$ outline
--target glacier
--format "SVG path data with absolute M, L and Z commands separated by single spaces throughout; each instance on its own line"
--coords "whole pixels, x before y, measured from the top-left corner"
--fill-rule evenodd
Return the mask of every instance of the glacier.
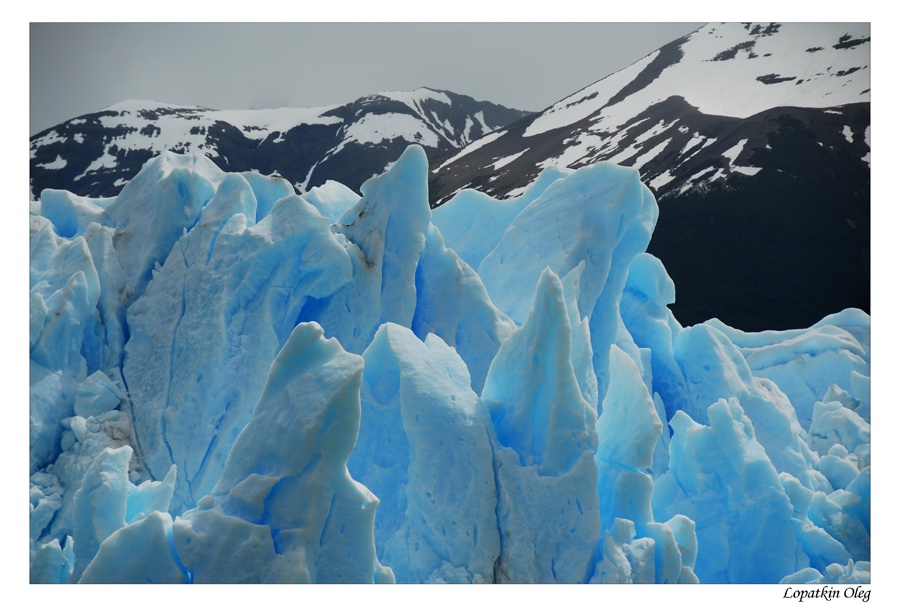
M 502 201 L 468 190 L 433 210 L 428 203 L 428 162 L 422 149 L 411 145 L 386 172 L 365 182 L 360 195 L 333 181 L 299 195 L 286 180 L 254 173 L 224 173 L 203 155 L 159 154 L 114 198 L 91 199 L 56 190 L 44 190 L 30 215 L 30 579 L 32 583 L 862 583 L 870 581 L 871 484 L 870 316 L 849 308 L 804 329 L 746 333 L 714 320 L 683 327 L 670 312 L 677 288 L 659 260 L 646 252 L 660 210 L 635 169 L 602 163 L 574 170 L 548 169 L 518 198 Z

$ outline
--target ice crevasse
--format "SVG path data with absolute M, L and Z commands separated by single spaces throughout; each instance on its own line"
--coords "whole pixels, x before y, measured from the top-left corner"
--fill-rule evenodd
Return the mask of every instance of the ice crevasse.
M 204 156 L 165 153 L 151 160 L 116 198 L 89 199 L 47 189 L 32 209 L 30 281 L 30 570 L 32 582 L 171 583 L 280 582 L 750 583 L 868 581 L 870 554 L 869 316 L 853 308 L 804 329 L 746 334 L 715 320 L 685 328 L 670 313 L 676 288 L 659 259 L 645 253 L 659 212 L 654 198 L 633 169 L 602 163 L 572 171 L 550 170 L 519 198 L 499 201 L 467 190 L 434 211 L 427 202 L 428 163 L 421 148 L 412 146 L 386 173 L 363 184 L 361 196 L 333 181 L 300 196 L 283 180 L 254 173 L 224 173 Z

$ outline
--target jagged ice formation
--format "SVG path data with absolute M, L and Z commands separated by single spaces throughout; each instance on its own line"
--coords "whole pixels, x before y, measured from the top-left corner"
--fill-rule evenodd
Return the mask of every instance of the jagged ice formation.
M 30 565 L 32 582 L 327 582 L 606 582 L 661 583 L 868 580 L 870 548 L 869 316 L 851 308 L 800 331 L 744 333 L 715 320 L 684 328 L 670 313 L 676 289 L 660 261 L 645 253 L 658 213 L 655 200 L 633 169 L 603 163 L 574 171 L 550 169 L 520 197 L 501 202 L 467 190 L 433 212 L 428 206 L 427 161 L 421 148 L 410 147 L 388 172 L 365 183 L 361 197 L 333 181 L 298 196 L 286 181 L 253 173 L 224 173 L 203 156 L 162 153 L 114 198 L 96 200 L 47 189 L 31 215 Z

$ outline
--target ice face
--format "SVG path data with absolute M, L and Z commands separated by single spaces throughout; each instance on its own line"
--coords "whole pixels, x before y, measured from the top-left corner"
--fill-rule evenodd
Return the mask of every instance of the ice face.
M 462 190 L 451 200 L 435 209 L 433 213 L 433 224 L 440 229 L 450 247 L 470 266 L 477 270 L 483 260 L 494 248 L 505 231 L 522 210 L 542 194 L 550 185 L 572 173 L 571 169 L 552 167 L 543 171 L 535 182 L 519 197 L 507 201 L 496 200 L 479 191 L 467 189 Z
M 375 541 L 380 561 L 392 568 L 398 582 L 490 582 L 500 547 L 496 513 L 497 497 L 490 438 L 490 415 L 471 388 L 468 371 L 460 356 L 441 339 L 430 333 L 422 343 L 410 330 L 394 324 L 384 324 L 363 356 L 366 362 L 362 391 L 362 415 L 359 440 L 348 467 L 356 478 L 370 487 L 381 502 L 375 523 Z
M 586 451 L 596 452 L 595 410 L 580 394 L 571 359 L 571 335 L 562 282 L 551 269 L 542 272 L 531 310 L 522 327 L 505 340 L 491 365 L 482 395 L 489 405 L 500 444 L 516 451 L 523 466 L 536 466 L 541 475 L 560 475 L 568 471 Z
M 86 377 L 87 367 L 82 351 L 82 344 L 100 295 L 100 282 L 85 240 L 80 236 L 69 240 L 56 236 L 50 223 L 43 222 L 38 233 L 32 238 L 31 249 L 35 261 L 31 268 L 30 311 L 30 467 L 32 472 L 53 461 L 60 452 L 61 419 L 73 415 L 76 385 Z
M 649 350 L 651 354 L 652 390 L 657 393 L 665 405 L 667 420 L 671 419 L 689 398 L 686 380 L 675 358 L 673 343 L 682 328 L 666 306 L 675 302 L 675 291 L 674 284 L 660 261 L 651 254 L 637 254 L 631 262 L 626 283 L 620 303 L 621 315 L 624 324 L 637 346 Z
M 410 327 L 416 306 L 415 275 L 419 260 L 424 252 L 426 235 L 431 213 L 427 198 L 427 157 L 420 147 L 410 147 L 384 175 L 368 180 L 362 188 L 363 197 L 354 207 L 347 211 L 335 226 L 335 230 L 345 243 L 352 262 L 353 279 L 304 317 L 321 323 L 328 335 L 338 338 L 351 351 L 362 354 L 382 322 L 391 322 Z
M 549 267 L 541 274 L 531 308 L 522 326 L 503 342 L 489 369 L 482 397 L 490 410 L 496 439 L 496 463 L 499 529 L 501 534 L 501 548 L 495 571 L 497 581 L 576 583 L 589 579 L 596 557 L 596 544 L 600 534 L 600 517 L 597 493 L 597 467 L 593 457 L 597 449 L 596 409 L 582 397 L 572 364 L 572 338 L 563 285 L 558 276 Z M 565 538 L 569 546 L 561 551 L 553 545 Z
M 347 187 L 334 181 L 327 181 L 324 185 L 313 188 L 302 195 L 303 199 L 311 204 L 324 216 L 334 223 L 338 222 L 344 214 L 359 203 L 361 197 Z
M 30 562 L 32 582 L 423 582 L 662 583 L 868 580 L 870 552 L 871 415 L 869 317 L 851 308 L 807 329 L 746 334 L 715 320 L 685 328 L 670 313 L 676 287 L 659 260 L 645 253 L 658 208 L 634 170 L 603 164 L 574 171 L 550 170 L 520 198 L 503 203 L 466 191 L 432 213 L 427 202 L 427 162 L 421 149 L 409 148 L 388 172 L 367 182 L 360 197 L 334 182 L 297 196 L 286 181 L 253 173 L 224 173 L 203 157 L 164 154 L 150 162 L 116 199 L 92 200 L 47 191 L 30 219 Z
M 728 336 L 744 356 L 754 376 L 771 379 L 789 398 L 803 427 L 809 431 L 815 403 L 822 400 L 829 389 L 834 386 L 847 390 L 853 390 L 853 374 L 863 375 L 868 373 L 870 351 L 869 336 L 870 321 L 868 316 L 857 309 L 848 309 L 824 319 L 809 329 L 748 334 L 713 320 L 708 323 Z
M 176 513 L 194 504 L 214 486 L 233 442 L 249 418 L 264 386 L 265 374 L 309 299 L 328 296 L 351 279 L 351 263 L 344 248 L 333 237 L 328 220 L 296 195 L 280 199 L 261 223 L 254 224 L 257 209 L 252 189 L 240 175 L 224 176 L 216 193 L 203 210 L 196 226 L 182 237 L 141 298 L 127 312 L 131 331 L 123 373 L 130 390 L 136 437 L 151 477 L 174 462 L 182 469 L 176 494 Z
M 265 388 L 250 419 L 235 442 L 214 491 L 175 522 L 173 542 L 183 565 L 191 574 L 192 581 L 203 583 L 244 582 L 277 582 L 365 583 L 390 577 L 374 557 L 373 524 L 378 500 L 363 486 L 350 477 L 346 464 L 357 438 L 360 413 L 359 391 L 364 360 L 343 350 L 337 340 L 324 338 L 322 328 L 310 322 L 298 324 L 271 366 Z
M 742 354 L 721 332 L 706 324 L 685 328 L 674 341 L 675 356 L 688 384 L 689 397 L 685 410 L 690 417 L 703 418 L 709 405 L 721 399 L 737 398 L 747 417 L 752 423 L 756 439 L 765 449 L 776 469 L 790 473 L 808 484 L 814 479 L 809 476 L 809 471 L 815 469 L 815 457 L 806 442 L 794 408 L 788 399 L 772 381 L 754 377 Z
M 105 210 L 103 224 L 116 228 L 116 247 L 131 290 L 138 296 L 144 289 L 152 276 L 151 272 L 156 263 L 162 264 L 183 232 L 193 226 L 206 203 L 213 197 L 218 182 L 225 176 L 207 157 L 198 155 L 180 155 L 165 152 L 148 162 L 137 176 L 124 187 L 114 203 Z
M 649 470 L 654 462 L 654 454 L 663 430 L 662 416 L 665 411 L 652 399 L 634 360 L 617 346 L 612 347 L 610 357 L 610 384 L 602 405 L 603 411 L 597 423 L 598 447 L 596 457 L 603 538 L 603 555 L 595 570 L 591 582 L 612 583 L 691 583 L 697 580 L 693 570 L 696 558 L 697 542 L 694 523 L 686 516 L 676 515 L 666 523 L 655 522 L 651 505 L 654 482 Z
M 77 581 L 96 555 L 101 545 L 110 537 L 126 526 L 152 512 L 163 512 L 168 509 L 174 487 L 176 467 L 172 466 L 164 481 L 160 482 L 147 481 L 136 487 L 128 478 L 128 468 L 132 453 L 131 447 L 123 446 L 115 449 L 107 448 L 98 455 L 88 469 L 74 498 L 74 519 L 73 536 L 75 541 L 72 580 Z
M 189 577 L 179 565 L 170 545 L 172 529 L 172 520 L 169 515 L 155 510 L 148 516 L 117 531 L 104 541 L 81 577 L 79 583 L 189 583 Z
M 47 189 L 41 193 L 41 215 L 47 218 L 52 222 L 57 233 L 61 236 L 69 238 L 83 234 L 88 225 L 100 221 L 107 200 L 98 200 L 77 196 L 67 191 Z
M 708 407 L 709 426 L 699 424 L 682 412 L 677 412 L 671 423 L 675 431 L 672 441 L 670 472 L 658 480 L 653 495 L 653 512 L 663 515 L 684 514 L 696 522 L 698 550 L 695 572 L 701 582 L 740 583 L 775 582 L 797 569 L 797 543 L 792 524 L 793 508 L 779 480 L 778 474 L 754 435 L 753 426 L 736 399 L 723 399 Z M 733 488 L 726 490 L 717 488 L 717 484 L 729 484 Z
M 417 268 L 416 282 L 417 305 L 411 328 L 422 340 L 430 333 L 436 335 L 454 347 L 467 366 L 473 390 L 477 393 L 481 392 L 488 369 L 500 345 L 515 328 L 514 323 L 494 306 L 479 276 L 449 248 L 445 246 L 440 232 L 433 224 L 427 231 L 425 251 Z M 446 303 L 448 299 L 454 300 L 451 304 Z
M 599 444 L 596 457 L 600 474 L 599 491 L 605 495 L 601 503 L 601 515 L 604 529 L 609 530 L 613 521 L 618 518 L 629 519 L 640 527 L 653 520 L 650 503 L 653 482 L 646 470 L 653 464 L 653 453 L 657 442 L 663 431 L 662 421 L 633 361 L 617 347 L 613 347 L 610 358 L 611 383 L 603 402 L 603 411 L 597 423 L 597 432 Z

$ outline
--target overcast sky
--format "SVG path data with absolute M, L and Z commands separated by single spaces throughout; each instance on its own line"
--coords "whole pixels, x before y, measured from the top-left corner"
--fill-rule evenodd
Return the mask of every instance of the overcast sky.
M 410 90 L 420 86 L 448 90 L 520 109 L 538 110 L 631 63 L 664 44 L 696 29 L 701 23 L 300 23 L 289 24 L 193 23 L 31 23 L 30 28 L 30 129 L 31 135 L 69 119 L 133 98 L 222 109 L 292 106 L 311 107 L 342 104 L 381 90 Z

